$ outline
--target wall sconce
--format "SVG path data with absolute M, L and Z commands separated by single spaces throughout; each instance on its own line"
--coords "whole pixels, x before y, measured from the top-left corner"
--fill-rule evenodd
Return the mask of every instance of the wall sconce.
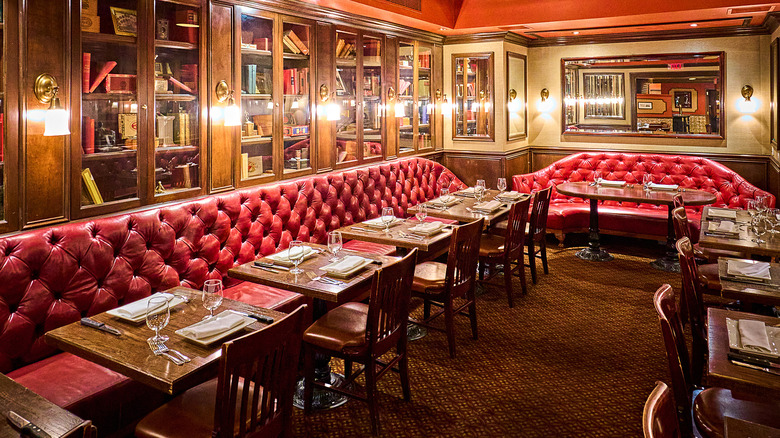
M 438 103 L 439 100 L 440 102 L 442 98 L 442 94 L 441 89 L 436 89 L 435 92 L 435 99 Z
M 450 102 L 449 102 L 447 94 L 444 94 L 443 97 L 441 107 L 442 114 L 449 114 L 452 110 L 452 108 Z
M 405 117 L 405 107 L 403 103 L 399 100 L 397 100 L 394 106 L 395 118 L 401 118 Z M 397 97 L 395 89 L 392 86 L 388 88 L 387 95 L 388 102 L 393 102 Z
M 741 90 L 742 99 L 738 101 L 737 105 L 739 112 L 743 113 L 748 114 L 756 112 L 758 106 L 757 99 L 751 100 L 754 90 L 751 85 L 744 85 Z
M 225 80 L 220 80 L 215 89 L 217 101 L 221 103 L 227 102 L 227 106 L 224 111 L 224 126 L 239 126 L 242 124 L 241 117 L 241 113 L 240 109 L 236 103 L 234 97 L 234 91 L 230 88 Z
M 547 88 L 543 88 L 540 93 L 541 97 L 541 101 L 544 102 L 549 98 L 549 91 Z
M 341 119 L 341 109 L 335 101 L 335 97 L 329 92 L 328 85 L 322 84 L 319 89 L 320 100 L 324 106 L 326 118 L 327 121 L 337 121 Z
M 55 78 L 49 74 L 43 73 L 36 78 L 34 85 L 34 92 L 35 96 L 40 103 L 45 104 L 49 103 L 50 105 L 45 115 L 44 124 L 45 122 L 44 136 L 58 136 L 70 134 L 69 125 L 69 113 L 63 108 L 57 95 L 59 88 Z
M 549 113 L 553 108 L 555 103 L 554 99 L 550 98 L 549 91 L 547 88 L 543 88 L 540 93 L 540 101 L 537 107 L 540 112 L 545 113 Z
M 517 91 L 514 89 L 510 89 L 508 95 L 507 109 L 511 113 L 516 113 L 520 111 L 520 103 L 518 100 Z
M 176 25 L 182 27 L 199 28 L 198 19 L 198 15 L 197 11 L 193 10 L 185 10 L 183 11 L 177 11 L 176 18 Z

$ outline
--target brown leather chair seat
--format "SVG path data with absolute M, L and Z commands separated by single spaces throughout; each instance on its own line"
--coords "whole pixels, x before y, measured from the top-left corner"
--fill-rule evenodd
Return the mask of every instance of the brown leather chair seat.
M 447 265 L 439 262 L 425 262 L 415 266 L 414 278 L 412 286 L 413 292 L 426 293 L 436 293 L 440 292 L 444 289 Z
M 703 277 L 706 279 L 706 286 L 708 290 L 707 293 L 714 294 L 719 294 L 721 290 L 721 285 L 718 273 L 718 263 L 712 263 L 710 264 L 703 264 L 698 266 L 698 271 L 700 278 Z
M 483 234 L 480 245 L 479 257 L 501 256 L 504 252 L 505 237 L 492 234 Z
M 368 305 L 360 302 L 349 302 L 330 311 L 311 325 L 303 334 L 304 342 L 329 350 L 340 351 L 350 348 L 358 348 L 366 346 L 366 326 L 368 314 Z
M 734 398 L 731 391 L 726 388 L 705 388 L 693 401 L 693 413 L 696 425 L 700 433 L 706 437 L 722 437 L 725 430 L 724 418 L 728 416 L 775 428 L 780 428 L 780 403 L 769 400 L 758 402 Z

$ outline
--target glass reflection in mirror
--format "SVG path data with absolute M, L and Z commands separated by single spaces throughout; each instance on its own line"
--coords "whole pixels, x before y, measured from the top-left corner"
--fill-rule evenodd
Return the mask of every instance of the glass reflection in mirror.
M 494 115 L 493 108 L 493 52 L 488 53 L 453 54 L 453 137 L 458 138 L 493 138 Z
M 526 119 L 527 86 L 526 79 L 527 72 L 526 68 L 526 56 L 511 52 L 506 52 L 507 86 L 508 93 L 507 100 L 507 140 L 515 140 L 525 138 L 527 130 Z
M 723 138 L 723 108 L 720 101 L 723 91 L 723 52 L 621 56 L 597 58 L 562 58 L 562 86 L 564 93 L 564 103 L 562 111 L 563 132 L 569 134 L 688 137 L 699 138 Z

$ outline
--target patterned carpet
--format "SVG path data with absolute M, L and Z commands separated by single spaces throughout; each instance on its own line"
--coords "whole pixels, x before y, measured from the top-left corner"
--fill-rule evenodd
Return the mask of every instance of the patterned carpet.
M 490 286 L 478 299 L 479 341 L 471 340 L 467 318 L 456 318 L 457 359 L 449 360 L 444 334 L 435 332 L 410 345 L 411 402 L 403 402 L 397 375 L 389 374 L 379 381 L 381 437 L 642 437 L 641 417 L 643 405 L 656 380 L 669 381 L 665 355 L 656 315 L 652 305 L 653 292 L 665 281 L 680 289 L 679 274 L 659 272 L 647 265 L 653 259 L 640 256 L 615 254 L 615 261 L 603 263 L 583 261 L 574 257 L 575 248 L 553 247 L 549 250 L 550 275 L 541 275 L 538 285 L 530 285 L 528 296 L 516 297 L 514 309 L 508 309 L 504 292 Z M 294 421 L 296 437 L 346 437 L 371 436 L 367 405 L 358 401 L 350 401 L 345 406 L 306 417 L 296 408 Z M 334 360 L 334 369 L 342 365 Z

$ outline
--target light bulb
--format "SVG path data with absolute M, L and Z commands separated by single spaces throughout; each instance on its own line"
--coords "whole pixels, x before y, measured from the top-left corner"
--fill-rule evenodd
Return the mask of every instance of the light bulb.
M 332 101 L 326 105 L 326 113 L 328 121 L 337 121 L 341 119 L 341 109 L 339 105 Z
M 224 126 L 238 126 L 242 125 L 241 114 L 240 109 L 231 96 L 228 106 L 224 110 Z
M 405 105 L 401 102 L 397 102 L 395 105 L 395 114 L 397 118 L 400 118 L 405 117 Z
M 44 136 L 52 136 L 69 135 L 70 133 L 68 120 L 69 116 L 68 112 L 65 109 L 59 108 L 49 109 L 46 113 L 44 122 L 45 124 Z

